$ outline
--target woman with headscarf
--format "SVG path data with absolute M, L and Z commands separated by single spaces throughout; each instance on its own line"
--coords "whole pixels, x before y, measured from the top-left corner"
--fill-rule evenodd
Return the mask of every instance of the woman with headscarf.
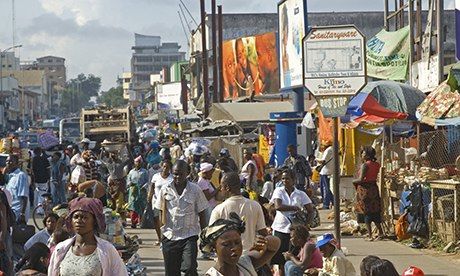
M 64 276 L 89 275 L 112 276 L 112 275 L 127 276 L 126 268 L 115 247 L 109 242 L 99 238 L 97 235 L 104 232 L 106 227 L 102 204 L 99 199 L 80 197 L 73 200 L 69 203 L 70 211 L 66 221 L 75 233 L 75 236 L 58 244 L 51 257 L 48 273 L 49 276 L 53 276 L 57 275 Z
M 141 155 L 134 160 L 134 167 L 129 173 L 127 177 L 127 182 L 129 191 L 128 204 L 128 210 L 132 211 L 130 212 L 131 222 L 131 227 L 136 228 L 138 223 L 140 223 L 141 217 L 146 206 L 147 202 L 147 187 L 149 180 L 148 171 L 142 167 L 143 160 Z
M 47 270 L 49 262 L 49 258 L 50 250 L 44 243 L 38 242 L 26 250 L 24 255 L 18 263 L 15 268 L 17 275 L 22 276 L 30 275 L 39 276 L 44 276 L 47 274 Z
M 149 150 L 146 155 L 146 161 L 147 163 L 149 168 L 153 167 L 156 165 L 160 164 L 160 163 L 162 160 L 162 158 L 159 152 L 160 150 L 160 143 L 159 145 L 158 141 L 152 141 L 149 146 Z
M 257 276 L 256 270 L 269 262 L 277 251 L 280 245 L 280 241 L 277 237 L 271 236 L 264 237 L 258 236 L 254 245 L 247 255 L 242 255 L 243 248 L 242 246 L 241 235 L 245 230 L 245 224 L 236 213 L 232 212 L 229 219 L 217 219 L 214 223 L 203 230 L 200 236 L 201 241 L 200 248 L 203 252 L 215 252 L 217 255 L 216 265 L 208 270 L 206 275 L 211 276 L 236 275 L 249 276 Z

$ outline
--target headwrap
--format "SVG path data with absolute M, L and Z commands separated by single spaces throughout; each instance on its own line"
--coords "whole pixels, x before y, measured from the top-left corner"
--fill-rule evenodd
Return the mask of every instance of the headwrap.
M 212 170 L 213 169 L 213 165 L 209 163 L 201 163 L 200 166 L 200 171 L 203 172 L 207 172 Z
M 241 220 L 239 216 L 235 212 L 231 212 L 228 219 L 220 219 L 216 220 L 213 224 L 203 229 L 200 235 L 200 250 L 203 252 L 208 253 L 212 252 L 213 247 L 217 239 L 223 234 L 228 231 L 235 230 L 239 232 L 240 234 L 244 233 L 245 229 L 245 222 Z
M 70 223 L 72 218 L 73 213 L 77 211 L 82 211 L 90 213 L 95 217 L 97 228 L 96 230 L 100 233 L 104 233 L 106 228 L 105 217 L 103 211 L 103 204 L 99 199 L 83 197 L 78 197 L 69 202 L 69 210 L 70 208 L 69 214 L 67 217 L 67 222 Z
M 134 162 L 142 163 L 143 161 L 143 159 L 141 155 L 138 156 L 138 157 L 134 159 Z

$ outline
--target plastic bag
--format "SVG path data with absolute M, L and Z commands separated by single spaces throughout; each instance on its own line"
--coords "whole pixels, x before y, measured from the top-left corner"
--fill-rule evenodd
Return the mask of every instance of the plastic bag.
M 398 241 L 409 239 L 412 236 L 407 232 L 408 230 L 409 224 L 407 218 L 407 214 L 405 214 L 401 216 L 400 217 L 395 225 L 395 233 L 397 237 Z
M 153 212 L 151 204 L 147 204 L 147 205 L 142 216 L 142 218 L 140 227 L 143 229 L 153 229 L 154 227 L 154 212 Z

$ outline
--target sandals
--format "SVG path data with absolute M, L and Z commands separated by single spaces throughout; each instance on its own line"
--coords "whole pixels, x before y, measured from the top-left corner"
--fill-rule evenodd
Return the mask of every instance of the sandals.
M 363 240 L 370 242 L 374 241 L 374 238 L 372 237 L 367 237 Z

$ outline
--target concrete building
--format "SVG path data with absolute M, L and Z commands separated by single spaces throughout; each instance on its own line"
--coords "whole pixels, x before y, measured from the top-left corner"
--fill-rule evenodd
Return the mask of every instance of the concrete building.
M 66 85 L 66 73 L 65 58 L 56 56 L 46 56 L 35 59 L 36 61 L 21 62 L 21 69 L 29 71 L 32 70 L 38 71 L 43 71 L 46 76 L 48 88 L 51 92 L 51 98 L 49 99 L 51 108 L 50 113 L 55 115 L 59 114 L 59 110 L 61 101 L 61 92 L 65 89 Z
M 162 43 L 160 36 L 141 35 L 136 33 L 135 36 L 135 44 L 132 48 L 133 52 L 131 60 L 132 88 L 137 91 L 144 93 L 150 89 L 150 74 L 158 74 L 165 68 L 169 69 L 172 64 L 176 62 L 185 60 L 185 52 L 179 51 L 181 47 L 178 43 L 170 42 Z
M 16 57 L 14 52 L 7 52 L 0 54 L 0 62 L 2 70 L 19 70 L 20 66 L 20 59 L 17 57 Z
M 123 89 L 123 98 L 127 100 L 131 99 L 130 98 L 130 91 L 132 90 L 132 86 L 131 82 L 132 78 L 132 73 L 130 72 L 123 72 L 121 80 L 122 85 Z
M 29 120 L 46 119 L 50 114 L 52 103 L 51 92 L 51 86 L 52 82 L 49 81 L 44 71 L 38 70 L 23 70 L 19 71 L 2 71 L 2 75 L 4 78 L 11 77 L 17 80 L 21 95 L 16 95 L 18 103 L 22 102 L 21 106 L 24 106 L 24 116 L 27 116 Z

